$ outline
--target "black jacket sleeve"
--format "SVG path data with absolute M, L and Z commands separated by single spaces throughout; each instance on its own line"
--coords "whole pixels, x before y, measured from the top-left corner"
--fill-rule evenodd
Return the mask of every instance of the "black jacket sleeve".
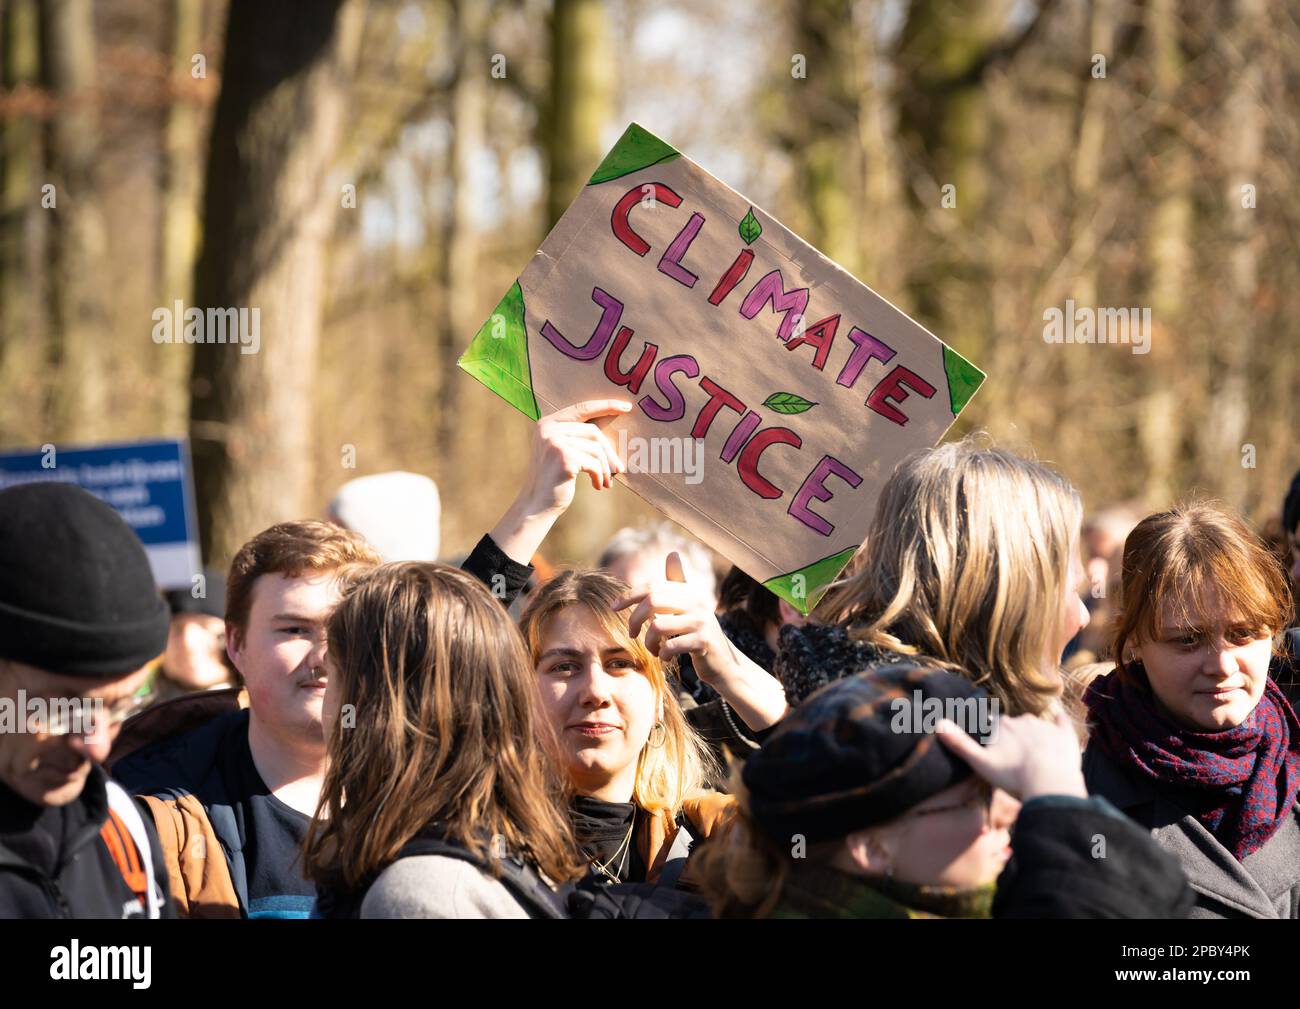
M 514 561 L 502 551 L 489 534 L 485 534 L 462 564 L 461 569 L 477 578 L 508 608 L 518 597 L 532 575 L 535 568 Z
M 993 909 L 994 918 L 1184 918 L 1194 899 L 1178 861 L 1155 842 L 1148 831 L 1129 819 L 1100 797 L 1043 796 L 1024 804 L 1013 830 L 1013 856 L 999 878 Z

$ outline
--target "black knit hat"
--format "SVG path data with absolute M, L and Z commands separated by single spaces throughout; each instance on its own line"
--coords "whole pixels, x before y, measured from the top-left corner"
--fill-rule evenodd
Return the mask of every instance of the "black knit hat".
M 982 709 L 985 714 L 994 711 L 988 693 L 956 674 L 902 662 L 840 679 L 815 692 L 788 716 L 743 767 L 743 782 L 749 794 L 750 816 L 761 830 L 781 844 L 800 834 L 810 842 L 836 840 L 858 830 L 892 820 L 924 800 L 969 777 L 972 769 L 945 746 L 932 730 L 939 717 L 949 716 L 984 744 L 988 739 L 974 730 L 993 727 L 970 723 Z
M 49 482 L 19 485 L 0 492 L 0 657 L 59 674 L 100 678 L 121 676 L 136 670 L 163 652 L 168 637 L 169 613 L 157 589 L 144 548 L 134 533 L 113 508 L 75 485 Z

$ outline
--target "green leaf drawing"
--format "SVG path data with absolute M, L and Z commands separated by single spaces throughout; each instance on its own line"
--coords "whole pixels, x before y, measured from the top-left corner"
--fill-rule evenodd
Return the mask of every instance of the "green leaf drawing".
M 818 404 L 793 393 L 787 392 L 779 392 L 771 395 L 764 401 L 763 405 L 777 413 L 789 415 L 803 413 Z
M 762 226 L 753 214 L 752 205 L 746 215 L 739 224 L 739 233 L 743 240 L 748 244 L 752 244 L 760 235 L 762 231 Z

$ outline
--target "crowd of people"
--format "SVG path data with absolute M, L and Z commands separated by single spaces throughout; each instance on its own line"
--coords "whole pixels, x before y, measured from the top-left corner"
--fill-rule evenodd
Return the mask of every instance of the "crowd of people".
M 1236 513 L 1199 501 L 1130 522 L 1085 520 L 1080 493 L 1057 471 L 975 436 L 918 453 L 899 465 L 882 488 L 870 533 L 846 573 L 808 617 L 735 568 L 717 580 L 704 548 L 666 526 L 620 532 L 591 570 L 542 571 L 533 563 L 582 478 L 604 491 L 625 466 L 599 422 L 631 408 L 613 399 L 574 405 L 537 422 L 528 474 L 516 499 L 459 566 L 394 558 L 346 522 L 384 504 L 385 488 L 347 495 L 331 519 L 280 522 L 243 544 L 225 575 L 209 572 L 205 598 L 159 595 L 141 544 L 112 508 L 70 484 L 36 483 L 0 491 L 0 702 L 19 712 L 0 730 L 0 917 L 452 918 L 819 917 L 1300 917 L 1300 727 L 1294 713 L 1294 593 L 1282 561 Z M 1300 474 L 1282 509 L 1300 584 Z M 437 492 L 423 487 L 415 516 L 437 509 Z

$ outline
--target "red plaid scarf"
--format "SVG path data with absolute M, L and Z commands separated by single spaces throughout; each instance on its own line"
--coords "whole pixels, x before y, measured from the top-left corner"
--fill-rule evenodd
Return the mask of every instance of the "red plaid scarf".
M 1116 671 L 1092 682 L 1084 698 L 1090 717 L 1091 737 L 1106 755 L 1133 774 L 1175 788 L 1200 821 L 1239 861 L 1264 845 L 1293 810 L 1300 787 L 1300 722 L 1278 686 L 1269 678 L 1260 702 L 1241 725 L 1218 733 L 1197 732 L 1175 725 L 1157 710 L 1148 691 L 1127 687 Z

